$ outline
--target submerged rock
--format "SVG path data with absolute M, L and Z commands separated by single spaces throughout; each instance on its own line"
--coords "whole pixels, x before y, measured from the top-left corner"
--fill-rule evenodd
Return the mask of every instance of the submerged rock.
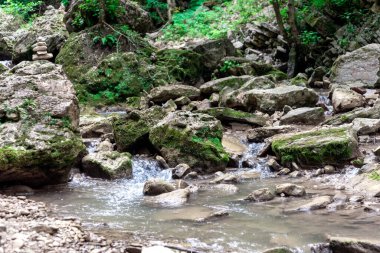
M 175 187 L 171 184 L 170 183 L 163 180 L 157 179 L 152 179 L 145 182 L 143 190 L 143 194 L 149 196 L 154 196 L 159 195 L 165 193 L 171 192 L 175 190 Z
M 276 194 L 280 195 L 283 194 L 286 196 L 290 196 L 299 197 L 304 196 L 306 193 L 305 188 L 302 186 L 297 185 L 289 183 L 284 183 L 286 184 L 276 185 Z
M 268 189 L 270 188 L 263 188 L 254 191 L 245 198 L 244 200 L 251 201 L 255 201 L 260 202 L 269 201 L 275 198 L 275 195 Z
M 380 64 L 378 59 L 380 58 L 380 44 L 370 44 L 354 51 L 353 52 L 349 52 L 344 55 L 340 56 L 334 63 L 331 70 L 331 78 L 332 82 L 348 85 L 352 87 L 362 87 L 375 88 L 380 87 L 379 77 L 378 74 L 380 70 Z
M 187 202 L 191 192 L 188 188 L 184 189 L 180 189 L 154 196 L 145 197 L 144 199 L 145 203 L 150 204 L 156 204 L 161 206 L 174 207 L 180 206 L 186 203 Z
M 314 198 L 311 201 L 295 209 L 295 211 L 310 211 L 314 210 L 323 209 L 327 207 L 332 201 L 332 200 L 331 196 L 322 196 Z
M 67 79 L 60 66 L 46 61 L 36 61 L 32 62 L 22 62 L 9 71 L 0 76 L 0 118 L 2 122 L 0 126 L 0 183 L 20 183 L 28 185 L 34 185 L 53 184 L 67 182 L 69 171 L 79 154 L 83 152 L 85 148 L 80 138 L 73 130 L 77 130 L 79 119 L 79 113 L 78 102 L 71 82 Z
M 221 141 L 223 133 L 223 129 L 221 123 L 213 117 L 205 114 L 177 111 L 169 114 L 152 128 L 149 134 L 149 138 L 152 144 L 159 150 L 170 166 L 175 166 L 181 163 L 185 163 L 194 168 L 198 168 L 205 172 L 211 172 L 221 170 L 225 168 L 229 159 L 227 154 L 223 148 Z
M 358 144 L 356 138 L 356 134 L 348 127 L 340 127 L 336 128 L 328 128 L 290 134 L 286 134 L 275 137 L 272 143 L 272 149 L 283 164 L 294 162 L 304 166 L 313 166 L 341 164 L 355 158 L 357 155 Z
M 99 178 L 109 179 L 126 178 L 132 178 L 132 168 L 131 155 L 128 153 L 121 153 L 114 151 L 103 151 L 101 152 L 91 153 L 86 156 L 82 159 L 82 163 L 83 171 L 88 175 L 92 177 Z

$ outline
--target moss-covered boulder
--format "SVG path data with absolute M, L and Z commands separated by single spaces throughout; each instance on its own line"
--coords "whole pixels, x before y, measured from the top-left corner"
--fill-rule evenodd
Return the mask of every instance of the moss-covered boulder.
M 256 114 L 232 109 L 230 108 L 219 107 L 217 108 L 210 108 L 205 110 L 199 111 L 199 112 L 207 114 L 212 116 L 218 119 L 222 122 L 228 123 L 232 122 L 243 123 L 258 126 L 265 126 L 269 118 L 263 115 Z
M 140 55 L 130 52 L 128 53 L 113 53 L 104 58 L 97 67 L 89 70 L 80 82 L 80 84 L 86 91 L 95 96 L 98 96 L 98 99 L 102 99 L 102 96 L 113 102 L 124 101 L 125 98 L 139 96 L 142 91 L 150 89 L 155 86 L 166 84 L 169 82 L 167 69 L 158 67 L 150 64 L 146 58 Z
M 120 153 L 116 151 L 104 151 L 102 152 L 90 153 L 82 159 L 82 166 L 85 173 L 91 177 L 108 179 L 127 178 L 132 178 L 132 166 L 131 155 L 128 153 Z
M 223 134 L 223 128 L 220 122 L 213 117 L 206 114 L 177 111 L 169 114 L 163 119 L 150 131 L 149 138 L 151 142 L 161 153 L 169 165 L 173 167 L 181 163 L 187 163 L 190 167 L 200 169 L 200 171 L 207 173 L 225 169 L 229 159 L 228 155 L 223 148 L 221 141 Z
M 148 109 L 139 111 L 137 110 L 129 113 L 123 117 L 115 118 L 113 122 L 113 128 L 115 140 L 119 151 L 131 151 L 137 146 L 141 143 L 145 143 L 148 139 L 151 128 L 168 114 L 159 106 L 155 106 Z
M 336 128 L 330 128 L 315 130 L 304 132 L 281 135 L 273 139 L 272 144 L 272 149 L 284 165 L 291 162 L 295 162 L 303 166 L 318 166 L 332 164 L 341 165 L 357 156 L 358 146 L 356 135 L 352 129 L 348 127 L 340 127 Z
M 5 184 L 18 183 L 16 184 L 37 185 L 63 183 L 67 181 L 69 171 L 79 155 L 85 148 L 76 131 L 79 121 L 79 110 L 78 103 L 72 83 L 65 76 L 61 67 L 47 61 L 35 61 L 33 62 L 22 62 L 0 76 L 0 183 Z
M 56 62 L 62 65 L 66 73 L 70 80 L 76 83 L 79 82 L 88 71 L 95 66 L 99 65 L 100 62 L 109 55 L 118 51 L 131 52 L 140 51 L 149 55 L 153 50 L 146 41 L 141 38 L 140 35 L 131 31 L 123 31 L 117 27 L 116 27 L 123 35 L 118 42 L 117 46 L 104 46 L 100 43 L 95 43 L 97 38 L 99 39 L 104 38 L 108 35 L 111 36 L 114 32 L 113 30 L 106 28 L 101 29 L 95 26 L 77 33 L 72 33 L 67 40 L 57 56 Z
M 165 49 L 157 52 L 156 55 L 156 64 L 167 68 L 170 76 L 172 76 L 176 81 L 194 82 L 198 81 L 202 73 L 203 65 L 201 59 L 201 55 L 190 50 L 174 49 Z

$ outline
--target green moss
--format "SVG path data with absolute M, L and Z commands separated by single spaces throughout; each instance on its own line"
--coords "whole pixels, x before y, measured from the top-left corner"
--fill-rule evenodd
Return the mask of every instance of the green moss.
M 193 81 L 197 80 L 202 73 L 201 55 L 190 50 L 171 49 L 162 50 L 157 53 L 157 65 L 162 66 L 168 68 L 169 74 L 174 77 L 178 81 Z
M 282 163 L 285 164 L 293 161 L 303 165 L 307 165 L 336 164 L 346 160 L 351 159 L 354 151 L 352 140 L 348 134 L 346 128 L 334 128 L 336 129 L 319 130 L 311 132 L 300 133 L 277 139 L 272 142 L 272 149 L 281 160 Z
M 287 74 L 285 74 L 285 73 L 281 71 L 276 69 L 274 69 L 270 70 L 271 71 L 265 73 L 264 75 L 268 76 L 271 79 L 275 81 L 279 81 L 284 80 L 288 78 Z
M 363 158 L 359 158 L 354 160 L 350 163 L 353 165 L 358 168 L 359 168 L 363 167 L 364 163 L 364 159 Z
M 206 129 L 198 131 L 196 135 L 191 135 L 189 132 L 166 126 L 154 128 L 150 134 L 150 140 L 155 147 L 161 150 L 165 150 L 169 154 L 177 155 L 176 159 L 178 163 L 183 162 L 188 164 L 192 167 L 199 167 L 213 170 L 217 170 L 225 167 L 229 159 L 228 154 L 225 152 L 221 143 L 221 132 L 212 133 L 208 132 L 209 136 L 206 137 Z
M 125 118 L 114 118 L 113 123 L 114 134 L 117 145 L 119 151 L 127 151 L 131 149 L 136 143 L 139 139 L 145 136 L 148 136 L 150 129 L 160 120 L 165 117 L 167 113 L 160 107 L 151 107 L 153 108 L 139 112 L 133 112 Z
M 380 173 L 378 171 L 375 171 L 371 172 L 368 176 L 369 178 L 376 181 L 380 181 Z
M 292 86 L 293 85 L 302 87 L 306 87 L 306 85 L 308 80 L 304 77 L 297 75 L 297 76 L 293 78 L 290 81 Z

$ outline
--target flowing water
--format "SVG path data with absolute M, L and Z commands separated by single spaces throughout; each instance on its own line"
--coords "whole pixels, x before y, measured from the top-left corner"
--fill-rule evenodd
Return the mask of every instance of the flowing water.
M 13 66 L 12 61 L 0 61 L 0 64 L 8 68 L 9 69 Z
M 294 179 L 290 181 L 307 186 L 308 196 L 303 199 L 287 198 L 279 198 L 267 203 L 247 203 L 240 200 L 256 189 L 264 187 L 272 188 L 279 183 L 290 182 L 287 178 L 273 178 L 263 162 L 259 160 L 253 169 L 240 168 L 236 173 L 249 170 L 261 173 L 261 177 L 238 184 L 239 192 L 234 194 L 211 188 L 206 188 L 193 195 L 187 204 L 178 208 L 159 208 L 146 205 L 143 200 L 142 190 L 144 182 L 150 178 L 159 178 L 170 181 L 170 171 L 161 171 L 155 161 L 142 156 L 133 158 L 133 168 L 134 178 L 112 181 L 99 180 L 82 177 L 76 177 L 68 185 L 35 195 L 35 199 L 56 205 L 60 214 L 70 216 L 79 216 L 88 227 L 95 229 L 104 226 L 116 232 L 130 231 L 139 234 L 152 236 L 158 240 L 177 240 L 186 246 L 207 252 L 260 252 L 265 249 L 282 245 L 294 248 L 299 252 L 309 252 L 309 244 L 326 241 L 326 235 L 354 237 L 373 239 L 380 237 L 380 220 L 378 214 L 364 214 L 355 210 L 350 210 L 346 212 L 330 212 L 326 210 L 293 214 L 286 214 L 283 210 L 302 204 L 309 199 L 311 194 L 332 195 L 336 193 L 335 186 L 340 184 L 344 185 L 345 181 L 357 173 L 355 169 L 348 169 L 344 175 L 334 175 L 324 178 L 323 183 L 315 180 Z M 203 223 L 195 222 L 193 219 L 215 210 L 224 210 L 229 212 L 229 217 L 218 219 Z M 251 144 L 244 158 L 254 158 L 259 145 Z

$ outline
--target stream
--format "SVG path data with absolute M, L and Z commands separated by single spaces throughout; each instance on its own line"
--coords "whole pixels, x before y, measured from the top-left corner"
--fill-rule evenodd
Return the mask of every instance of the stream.
M 356 169 L 348 167 L 344 173 L 324 177 L 323 180 L 315 178 L 309 179 L 302 178 L 290 179 L 282 177 L 274 177 L 259 159 L 254 168 L 239 168 L 233 173 L 254 172 L 260 173 L 257 178 L 237 184 L 239 192 L 234 194 L 207 187 L 192 195 L 188 203 L 180 208 L 162 208 L 148 206 L 144 204 L 142 192 L 144 182 L 150 178 L 159 178 L 170 181 L 171 175 L 169 170 L 161 171 L 156 161 L 143 156 L 134 156 L 133 161 L 133 179 L 126 179 L 111 181 L 90 178 L 83 176 L 76 176 L 68 185 L 52 188 L 34 195 L 33 199 L 51 204 L 56 207 L 58 213 L 65 216 L 78 216 L 90 230 L 100 231 L 106 228 L 122 238 L 123 233 L 131 232 L 135 234 L 148 236 L 157 240 L 177 242 L 187 247 L 207 252 L 260 252 L 271 247 L 288 246 L 293 248 L 300 252 L 310 252 L 310 244 L 326 241 L 326 235 L 351 237 L 371 239 L 380 237 L 380 222 L 377 215 L 370 214 L 366 215 L 356 210 L 349 210 L 345 212 L 330 211 L 326 210 L 291 214 L 284 213 L 284 209 L 304 203 L 313 194 L 328 195 L 332 196 L 341 191 L 335 190 L 336 185 L 345 185 L 345 181 L 357 173 Z M 248 203 L 240 200 L 256 189 L 264 187 L 274 188 L 275 184 L 291 182 L 306 186 L 308 195 L 304 198 L 277 198 L 273 201 L 262 203 Z M 230 216 L 202 223 L 196 222 L 193 219 L 206 213 L 219 210 L 228 211 Z M 251 144 L 244 156 L 254 158 L 261 144 Z M 93 147 L 89 145 L 90 152 Z

